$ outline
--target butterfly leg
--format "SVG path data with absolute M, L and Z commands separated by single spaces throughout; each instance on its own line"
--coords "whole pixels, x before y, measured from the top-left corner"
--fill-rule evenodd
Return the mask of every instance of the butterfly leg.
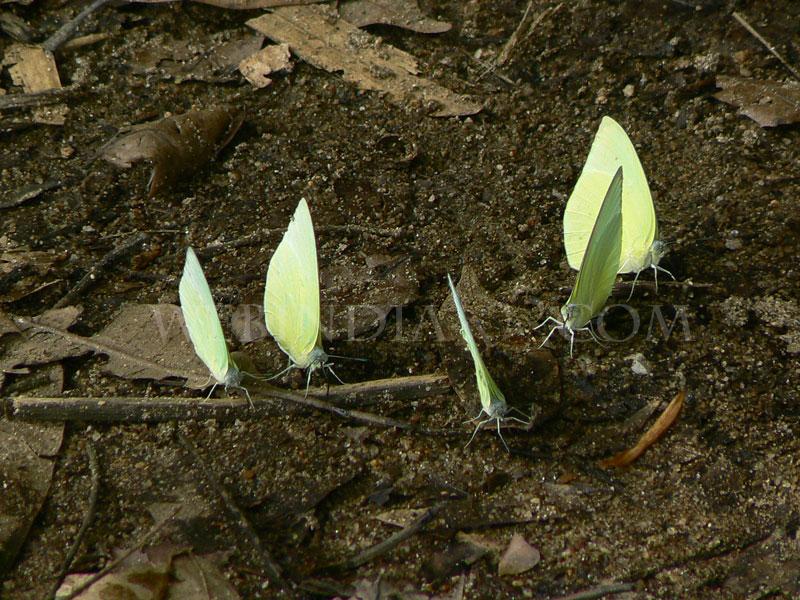
M 673 274 L 669 271 L 657 265 L 652 265 L 654 270 L 654 274 L 655 282 L 656 294 L 658 291 L 658 272 L 659 270 L 667 274 L 674 280 L 676 280 Z
M 558 323 L 558 325 L 552 328 L 544 340 L 540 345 L 539 348 L 542 348 L 547 342 L 555 331 L 564 328 L 564 324 L 560 323 L 554 319 L 554 322 Z
M 464 447 L 465 449 L 471 444 L 475 437 L 477 433 L 481 428 L 483 425 L 493 420 L 493 416 L 479 422 L 476 427 L 470 439 Z
M 536 330 L 540 328 L 546 324 L 547 323 L 551 321 L 559 325 L 562 325 L 562 323 L 558 321 L 558 320 L 551 316 L 548 316 L 544 321 L 535 327 L 534 326 L 534 330 Z
M 206 396 L 206 400 L 208 400 L 212 395 L 214 391 L 218 385 L 218 382 L 215 382 L 211 388 L 208 395 Z
M 631 285 L 631 290 L 626 302 L 630 301 L 633 295 L 636 283 L 637 283 L 641 271 L 637 271 L 637 272 L 633 281 Z M 657 288 L 657 283 L 656 286 Z
M 500 427 L 501 418 L 497 418 L 496 421 L 497 429 L 497 433 L 507 452 L 510 453 L 510 449 L 502 435 Z

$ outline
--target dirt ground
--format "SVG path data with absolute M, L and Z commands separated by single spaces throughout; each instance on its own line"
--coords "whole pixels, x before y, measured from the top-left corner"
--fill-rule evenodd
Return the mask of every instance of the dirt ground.
M 581 340 L 570 359 L 567 341 L 556 335 L 539 358 L 557 390 L 532 431 L 504 430 L 510 454 L 491 431 L 481 432 L 467 448 L 473 408 L 453 392 L 409 401 L 383 400 L 364 409 L 429 427 L 461 428 L 463 436 L 430 436 L 371 426 L 289 406 L 278 411 L 241 413 L 238 419 L 141 424 L 68 423 L 47 499 L 3 585 L 2 598 L 41 598 L 49 590 L 85 514 L 90 482 L 85 445 L 95 445 L 102 475 L 96 514 L 71 571 L 93 572 L 152 529 L 154 505 L 183 502 L 198 512 L 161 536 L 204 555 L 214 553 L 242 598 L 346 596 L 376 578 L 419 594 L 474 598 L 517 597 L 548 598 L 609 583 L 632 583 L 624 598 L 800 598 L 800 346 L 798 292 L 800 130 L 795 127 L 764 128 L 711 97 L 717 74 L 784 80 L 789 74 L 731 15 L 738 10 L 796 66 L 800 66 L 800 4 L 790 1 L 567 1 L 518 44 L 499 76 L 482 73 L 522 18 L 526 1 L 422 1 L 425 13 L 454 24 L 450 32 L 431 36 L 379 25 L 367 30 L 419 58 L 424 76 L 486 102 L 485 110 L 469 118 L 433 118 L 297 60 L 293 70 L 259 91 L 238 76 L 228 81 L 178 81 L 159 68 L 146 72 L 133 66 L 142 47 L 188 41 L 200 47 L 221 32 L 246 33 L 245 21 L 261 11 L 231 11 L 195 3 L 123 5 L 103 8 L 81 30 L 109 32 L 107 40 L 58 55 L 62 81 L 84 77 L 63 126 L 5 127 L 0 158 L 2 194 L 9 196 L 24 185 L 54 179 L 64 184 L 2 213 L 1 243 L 65 255 L 37 282 L 51 284 L 2 306 L 7 314 L 34 316 L 50 308 L 104 255 L 135 232 L 148 233 L 146 245 L 112 266 L 77 300 L 84 310 L 73 331 L 87 336 L 99 330 L 127 303 L 176 303 L 185 251 L 285 227 L 300 197 L 307 197 L 314 217 L 322 276 L 341 265 L 359 269 L 370 256 L 397 259 L 419 288 L 400 312 L 391 312 L 384 332 L 364 341 L 331 341 L 328 350 L 368 362 L 338 361 L 337 374 L 347 382 L 444 371 L 444 356 L 457 341 L 437 339 L 434 321 L 448 295 L 446 276 L 471 267 L 517 345 L 534 350 L 544 337 L 532 327 L 563 304 L 573 280 L 561 241 L 563 209 L 602 116 L 611 115 L 628 130 L 648 175 L 668 253 L 662 263 L 677 279 L 654 290 L 649 272 L 629 302 L 642 319 L 636 336 L 604 347 Z M 243 127 L 217 158 L 174 189 L 147 198 L 148 166 L 122 170 L 95 158 L 98 148 L 126 125 L 218 105 L 235 106 L 245 115 Z M 232 247 L 202 262 L 227 328 L 234 307 L 261 302 L 266 266 L 280 235 L 260 244 Z M 65 360 L 65 394 L 72 396 L 196 396 L 204 393 L 147 381 L 128 381 L 103 372 L 103 356 Z M 669 432 L 630 468 L 602 470 L 597 462 L 631 445 L 681 388 L 689 393 L 685 408 Z M 375 517 L 443 505 L 427 526 L 393 550 L 359 567 L 329 569 L 400 530 Z M 503 550 L 518 533 L 541 553 L 541 562 L 524 574 L 500 577 L 495 551 L 469 565 L 465 534 Z M 267 583 L 255 544 L 229 515 L 207 472 L 219 479 L 290 582 L 282 591 Z M 2 6 L 28 21 L 40 40 L 80 9 L 78 2 Z M 267 374 L 285 362 L 271 339 L 241 346 Z M 323 304 L 349 304 L 346 275 L 324 293 Z M 536 381 L 515 387 L 511 402 L 537 404 Z M 609 333 L 622 339 L 632 327 L 628 316 L 615 311 Z M 507 383 L 530 374 L 512 364 L 501 379 Z M 298 372 L 280 383 L 300 389 L 306 383 Z M 178 442 L 178 432 L 191 441 L 201 462 Z M 555 4 L 534 0 L 532 10 L 539 13 Z M 630 288 L 622 286 L 614 301 L 624 303 Z

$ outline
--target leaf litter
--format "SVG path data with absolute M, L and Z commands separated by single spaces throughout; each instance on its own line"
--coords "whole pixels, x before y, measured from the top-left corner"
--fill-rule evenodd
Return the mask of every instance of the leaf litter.
M 231 141 L 245 118 L 238 110 L 225 108 L 196 110 L 131 127 L 129 131 L 113 139 L 100 149 L 100 155 L 107 161 L 119 167 L 128 168 L 140 161 L 150 161 L 153 166 L 148 186 L 148 197 L 152 197 L 203 167 L 215 157 L 217 153 Z
M 739 113 L 748 117 L 763 127 L 774 127 L 793 124 L 800 122 L 800 84 L 793 82 L 779 82 L 767 80 L 748 79 L 728 76 L 718 76 L 715 83 L 721 90 L 713 95 L 716 99 L 739 108 Z
M 477 114 L 483 107 L 482 103 L 459 94 L 419 75 L 418 63 L 415 57 L 386 43 L 380 38 L 360 30 L 353 24 L 337 16 L 335 12 L 314 5 L 286 7 L 247 21 L 248 25 L 278 43 L 288 43 L 292 51 L 311 65 L 332 72 L 341 72 L 344 79 L 358 85 L 361 89 L 385 93 L 390 101 L 401 106 L 420 107 L 435 117 L 463 116 Z
M 353 0 L 338 4 L 339 15 L 345 20 L 358 27 L 380 24 L 394 26 L 425 34 L 435 34 L 447 32 L 452 28 L 452 24 L 429 17 L 420 9 L 417 0 Z
M 64 423 L 30 423 L 17 420 L 9 420 L 4 417 L 0 419 L 0 481 L 4 490 L 0 497 L 0 573 L 5 573 L 13 562 L 26 540 L 29 530 L 49 494 L 56 458 L 62 443 L 64 428 Z M 47 395 L 61 395 L 63 388 L 63 368 L 59 365 L 50 365 L 44 369 L 45 383 L 36 387 L 36 393 Z M 0 327 L 4 321 L 0 314 Z
M 149 379 L 166 382 L 185 380 L 184 386 L 194 389 L 204 389 L 209 383 L 208 371 L 196 355 L 185 333 L 182 314 L 178 306 L 167 304 L 158 305 L 130 304 L 122 307 L 110 324 L 93 336 L 85 337 L 68 331 L 77 321 L 81 311 L 76 307 L 50 310 L 35 318 L 15 317 L 11 320 L 21 333 L 16 343 L 12 343 L 0 361 L 0 372 L 25 374 L 24 367 L 55 362 L 65 358 L 81 356 L 92 353 L 106 356 L 108 360 L 103 366 L 104 370 L 124 379 Z

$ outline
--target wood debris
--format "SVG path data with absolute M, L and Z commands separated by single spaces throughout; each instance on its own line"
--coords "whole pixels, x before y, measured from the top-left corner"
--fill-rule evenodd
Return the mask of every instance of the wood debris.
M 463 116 L 475 114 L 483 108 L 481 103 L 456 93 L 419 75 L 418 63 L 415 57 L 383 42 L 381 38 L 367 33 L 320 6 L 297 6 L 280 8 L 268 14 L 249 20 L 247 24 L 278 43 L 288 43 L 293 52 L 308 63 L 331 72 L 341 72 L 344 79 L 357 84 L 361 89 L 385 93 L 390 101 L 401 106 L 419 106 L 435 117 Z
M 15 84 L 23 87 L 25 93 L 37 93 L 62 88 L 53 53 L 39 46 L 15 43 L 6 49 L 2 64 L 7 67 L 10 75 Z M 63 125 L 65 121 L 67 110 L 66 104 L 49 107 L 41 107 L 34 110 L 34 122 L 53 125 Z

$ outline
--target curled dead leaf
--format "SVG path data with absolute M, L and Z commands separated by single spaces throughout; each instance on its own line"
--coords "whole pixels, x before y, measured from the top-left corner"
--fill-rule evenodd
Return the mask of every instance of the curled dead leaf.
M 599 465 L 604 468 L 615 467 L 623 467 L 629 465 L 637 459 L 653 444 L 658 441 L 677 418 L 685 401 L 686 394 L 685 390 L 680 390 L 674 398 L 652 426 L 641 437 L 636 445 L 610 458 L 600 461 Z
M 129 168 L 134 163 L 144 160 L 150 161 L 153 165 L 148 194 L 150 198 L 203 166 L 215 157 L 218 152 L 229 143 L 243 122 L 243 115 L 236 110 L 225 108 L 191 111 L 183 114 L 136 126 L 125 134 L 110 141 L 99 152 L 106 161 L 123 168 Z

